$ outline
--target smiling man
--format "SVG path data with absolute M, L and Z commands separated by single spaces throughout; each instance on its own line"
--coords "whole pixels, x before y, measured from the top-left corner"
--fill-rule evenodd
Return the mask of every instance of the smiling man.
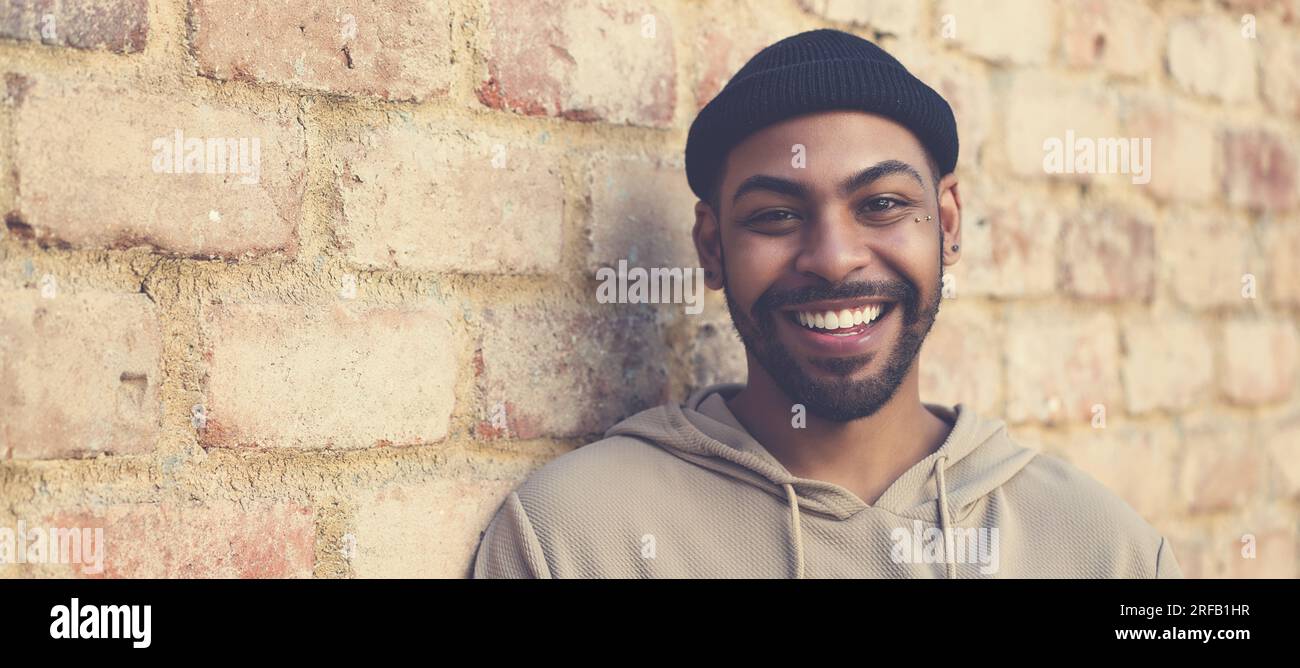
M 947 406 L 921 402 L 918 386 L 919 350 L 940 309 L 943 268 L 959 260 L 962 204 L 954 171 L 959 150 L 955 122 L 948 103 L 875 44 L 842 31 L 814 30 L 784 39 L 757 53 L 695 118 L 686 146 L 687 179 L 696 196 L 694 239 L 709 288 L 722 290 L 747 353 L 748 381 L 701 388 L 685 401 L 648 409 L 614 425 L 602 439 L 549 462 L 509 495 L 485 532 L 474 563 L 474 577 L 1181 577 L 1169 543 L 1117 496 L 1066 462 L 1017 445 L 999 419 L 978 415 L 966 404 Z

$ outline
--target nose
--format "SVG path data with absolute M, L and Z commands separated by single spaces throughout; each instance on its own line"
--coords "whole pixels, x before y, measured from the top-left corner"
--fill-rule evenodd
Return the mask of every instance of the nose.
M 836 208 L 817 214 L 805 229 L 802 247 L 795 261 L 795 269 L 802 275 L 821 278 L 832 284 L 842 283 L 875 261 L 875 255 L 870 246 L 870 238 L 850 212 Z

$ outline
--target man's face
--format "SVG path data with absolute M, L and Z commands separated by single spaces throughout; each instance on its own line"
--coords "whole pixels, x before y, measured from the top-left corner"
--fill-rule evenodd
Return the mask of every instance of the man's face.
M 916 356 L 939 310 L 944 257 L 934 176 L 922 146 L 908 130 L 888 119 L 851 110 L 804 115 L 765 128 L 731 150 L 720 189 L 719 258 L 730 315 L 748 351 L 792 401 L 823 418 L 841 422 L 872 415 L 889 400 L 915 366 Z

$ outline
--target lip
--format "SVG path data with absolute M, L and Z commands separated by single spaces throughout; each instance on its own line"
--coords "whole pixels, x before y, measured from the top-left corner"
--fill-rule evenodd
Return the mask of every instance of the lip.
M 897 302 L 877 299 L 860 299 L 831 300 L 801 304 L 796 307 L 780 309 L 782 326 L 790 329 L 792 335 L 798 346 L 812 356 L 850 356 L 866 354 L 880 347 L 885 327 L 896 318 Z M 798 311 L 808 311 L 850 309 L 876 303 L 886 306 L 887 310 L 877 319 L 853 334 L 838 336 L 813 330 L 796 323 L 794 313 Z

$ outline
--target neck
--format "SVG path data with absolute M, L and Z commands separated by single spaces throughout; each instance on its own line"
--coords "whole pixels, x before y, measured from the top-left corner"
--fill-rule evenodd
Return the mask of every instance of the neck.
M 887 403 L 870 416 L 846 422 L 829 421 L 810 413 L 805 413 L 806 423 L 799 429 L 792 424 L 794 403 L 755 360 L 750 358 L 748 386 L 726 402 L 739 422 L 792 474 L 798 477 L 834 483 L 854 493 L 868 505 L 872 505 L 899 476 L 941 446 L 953 427 L 928 410 L 919 399 L 917 364 L 915 360 L 898 389 Z

